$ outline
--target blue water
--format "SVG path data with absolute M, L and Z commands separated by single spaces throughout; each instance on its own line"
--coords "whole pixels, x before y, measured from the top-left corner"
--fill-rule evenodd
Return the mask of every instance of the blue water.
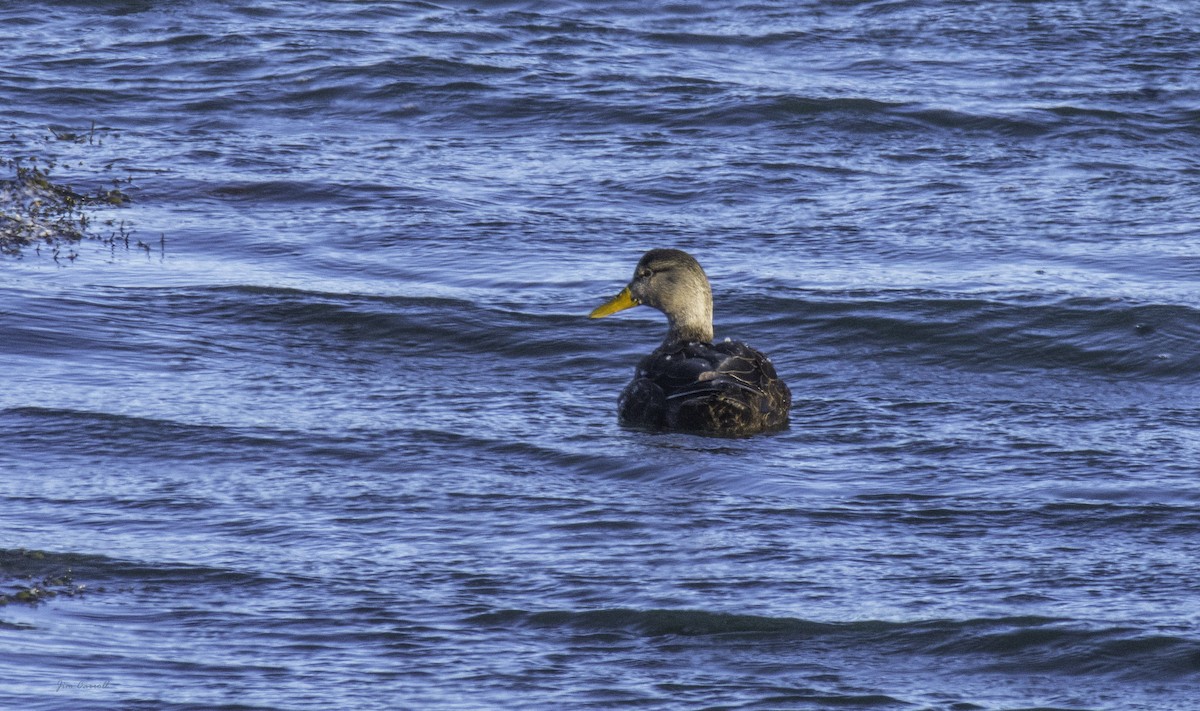
M 702 3 L 606 2 L 165 2 L 9 3 L 0 8 L 0 156 L 55 160 L 54 179 L 84 192 L 119 184 L 130 204 L 88 207 L 96 239 L 0 257 L 0 593 L 68 574 L 57 598 L 0 607 L 0 707 L 71 709 L 1200 709 L 1200 32 L 1193 3 L 1062 0 L 976 4 L 907 1 Z M 796 400 L 790 430 L 734 441 L 623 430 L 615 421 L 616 396 L 666 327 L 648 308 L 592 322 L 585 315 L 625 283 L 642 251 L 675 246 L 695 254 L 713 281 L 717 338 L 738 337 L 769 354 Z

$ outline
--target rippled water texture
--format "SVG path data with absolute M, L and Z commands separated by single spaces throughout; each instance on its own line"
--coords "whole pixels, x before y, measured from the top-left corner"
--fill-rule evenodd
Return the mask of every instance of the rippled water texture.
M 31 2 L 0 7 L 0 157 L 54 160 L 53 180 L 91 195 L 117 185 L 131 203 L 88 206 L 95 238 L 0 261 L 0 603 L 0 706 L 33 709 L 901 709 L 1200 709 L 1200 295 L 1200 35 L 1192 3 L 1072 1 L 782 3 Z M 741 338 L 769 354 L 795 395 L 791 429 L 747 440 L 654 435 L 619 428 L 614 405 L 637 360 L 663 337 L 664 319 L 645 308 L 592 322 L 585 315 L 624 284 L 643 250 L 670 246 L 693 252 L 714 282 L 717 338 Z

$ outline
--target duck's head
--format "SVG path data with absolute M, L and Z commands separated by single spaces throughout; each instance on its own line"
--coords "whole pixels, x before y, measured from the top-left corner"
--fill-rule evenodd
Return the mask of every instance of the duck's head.
M 614 297 L 591 312 L 590 318 L 600 318 L 639 305 L 645 305 L 658 309 L 668 317 L 669 329 L 665 342 L 684 341 L 698 341 L 709 342 L 713 339 L 711 289 L 706 275 L 696 260 L 684 251 L 673 249 L 655 249 L 647 252 L 639 261 L 630 284 Z

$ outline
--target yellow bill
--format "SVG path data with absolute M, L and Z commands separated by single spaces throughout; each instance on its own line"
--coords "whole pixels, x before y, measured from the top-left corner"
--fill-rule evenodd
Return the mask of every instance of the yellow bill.
M 626 309 L 638 306 L 640 302 L 633 299 L 628 287 L 626 287 L 614 297 L 591 312 L 588 318 L 601 318 Z

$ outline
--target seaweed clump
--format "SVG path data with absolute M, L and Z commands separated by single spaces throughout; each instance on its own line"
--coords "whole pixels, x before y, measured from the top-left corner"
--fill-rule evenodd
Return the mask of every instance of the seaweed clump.
M 18 549 L 14 550 L 0 550 L 0 606 L 16 603 L 34 605 L 59 596 L 74 597 L 84 594 L 86 586 L 74 582 L 71 570 L 47 570 L 46 565 L 46 554 L 41 551 Z
M 0 170 L 8 171 L 11 177 L 0 180 L 0 255 L 19 256 L 31 248 L 39 254 L 44 247 L 51 251 L 56 262 L 62 257 L 73 261 L 78 256 L 73 247 L 86 238 L 98 239 L 112 247 L 122 240 L 128 248 L 131 233 L 122 221 L 119 228 L 110 231 L 108 235 L 94 229 L 91 210 L 127 206 L 131 201 L 130 195 L 120 189 L 121 180 L 113 181 L 113 187 L 79 192 L 51 177 L 57 163 L 52 159 L 40 159 L 36 156 L 0 157 Z M 54 138 L 60 141 L 95 144 L 95 125 L 88 134 L 54 132 Z M 111 220 L 104 224 L 112 226 Z

